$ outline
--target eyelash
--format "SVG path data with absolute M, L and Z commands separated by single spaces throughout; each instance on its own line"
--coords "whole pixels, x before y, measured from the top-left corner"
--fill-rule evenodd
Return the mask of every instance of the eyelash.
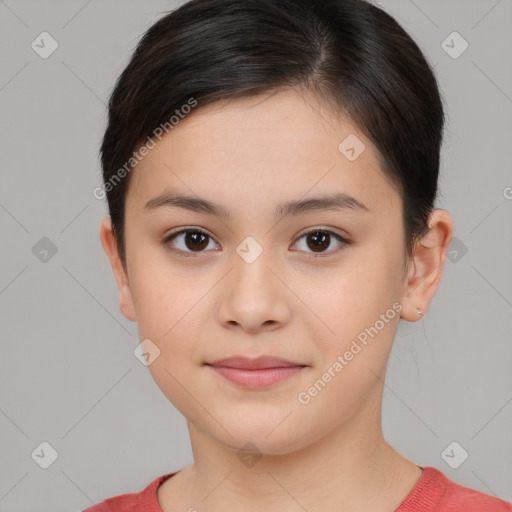
M 185 257 L 196 257 L 206 251 L 189 252 L 174 248 L 168 243 L 179 235 L 189 233 L 200 233 L 213 240 L 213 237 L 204 231 L 198 228 L 193 229 L 189 228 L 168 235 L 162 242 L 165 247 L 173 253 Z M 312 258 L 325 257 L 329 256 L 342 250 L 344 246 L 348 246 L 352 244 L 352 242 L 335 232 L 320 227 L 308 231 L 300 235 L 298 239 L 299 240 L 311 234 L 318 233 L 323 233 L 331 235 L 339 242 L 342 244 L 341 248 L 326 252 L 320 253 L 309 253 Z

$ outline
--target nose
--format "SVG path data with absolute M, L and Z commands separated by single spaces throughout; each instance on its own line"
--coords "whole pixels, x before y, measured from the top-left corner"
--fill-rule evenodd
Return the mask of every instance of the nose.
M 246 258 L 235 252 L 232 259 L 233 267 L 224 280 L 219 290 L 219 300 L 217 308 L 217 318 L 221 326 L 232 329 L 237 329 L 253 333 L 263 330 L 268 331 L 280 328 L 289 321 L 291 314 L 289 306 L 290 292 L 279 277 L 280 271 L 276 261 L 272 259 L 271 250 L 263 250 L 256 259 Z

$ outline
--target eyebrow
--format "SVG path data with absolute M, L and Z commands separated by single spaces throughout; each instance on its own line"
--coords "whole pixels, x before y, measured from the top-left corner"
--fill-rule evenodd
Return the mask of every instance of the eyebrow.
M 328 210 L 335 211 L 351 210 L 360 213 L 369 213 L 370 211 L 366 205 L 357 199 L 345 193 L 336 193 L 332 194 L 281 203 L 276 206 L 274 212 L 274 221 L 278 221 L 285 217 L 302 215 L 314 211 Z M 161 207 L 174 208 L 180 208 L 204 214 L 211 215 L 227 219 L 230 219 L 230 212 L 223 206 L 202 198 L 182 195 L 177 193 L 165 193 L 152 199 L 145 204 L 144 211 L 150 211 Z

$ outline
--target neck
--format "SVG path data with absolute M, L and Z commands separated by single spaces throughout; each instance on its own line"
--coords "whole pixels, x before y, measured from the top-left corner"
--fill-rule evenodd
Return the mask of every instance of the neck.
M 189 423 L 190 435 L 195 462 L 167 481 L 168 492 L 161 491 L 159 498 L 164 512 L 175 509 L 178 487 L 186 510 L 190 508 L 208 512 L 238 508 L 245 511 L 294 512 L 301 509 L 310 510 L 337 510 L 349 512 L 357 512 L 370 509 L 393 512 L 410 492 L 421 475 L 421 469 L 397 453 L 383 438 L 380 419 L 380 396 L 376 396 L 367 409 L 317 441 L 301 449 L 284 454 L 266 455 L 253 454 L 253 459 L 246 457 L 243 464 L 237 455 L 238 449 L 225 446 Z

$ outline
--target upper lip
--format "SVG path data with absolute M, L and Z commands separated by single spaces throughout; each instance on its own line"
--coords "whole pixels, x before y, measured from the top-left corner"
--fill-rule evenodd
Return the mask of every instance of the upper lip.
M 262 355 L 255 358 L 251 358 L 239 355 L 226 358 L 219 359 L 213 362 L 205 363 L 211 366 L 219 366 L 243 369 L 262 369 L 301 366 L 307 366 L 299 363 L 268 355 Z

